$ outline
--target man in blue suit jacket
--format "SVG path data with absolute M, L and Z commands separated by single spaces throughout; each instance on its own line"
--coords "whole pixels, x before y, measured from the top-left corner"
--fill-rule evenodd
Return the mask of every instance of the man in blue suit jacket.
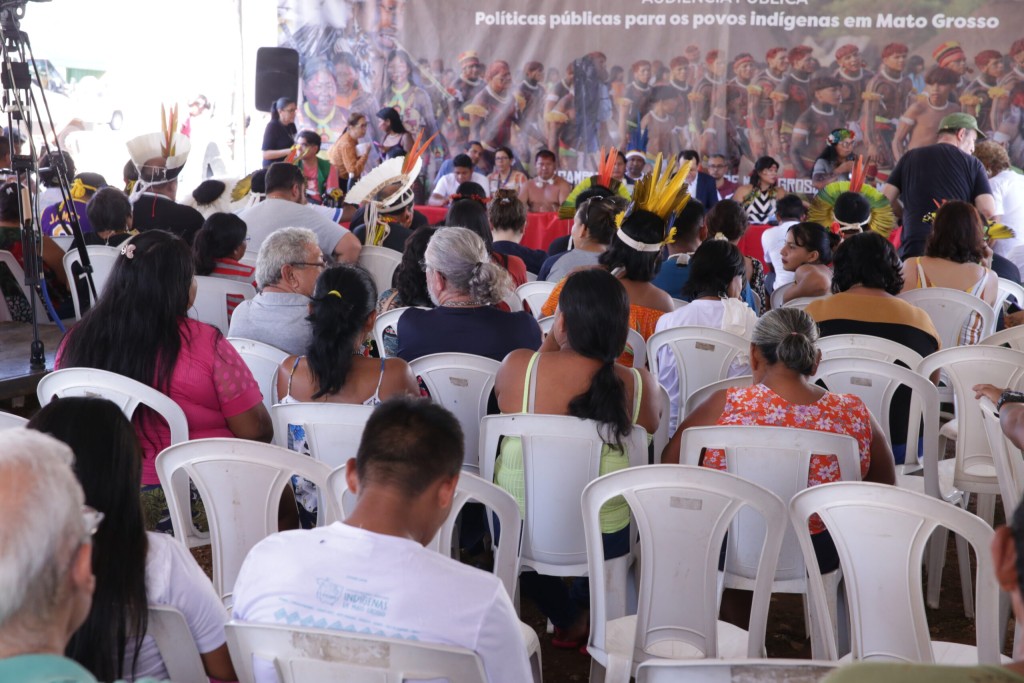
M 696 150 L 688 149 L 679 153 L 679 163 L 693 161 L 687 181 L 690 195 L 699 201 L 708 210 L 718 202 L 718 191 L 714 178 L 708 174 L 697 170 L 700 162 L 700 155 Z

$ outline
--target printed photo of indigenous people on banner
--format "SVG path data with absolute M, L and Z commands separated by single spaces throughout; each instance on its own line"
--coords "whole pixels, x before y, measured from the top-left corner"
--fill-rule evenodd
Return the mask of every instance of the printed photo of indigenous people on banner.
M 512 151 L 511 161 L 499 154 L 500 169 L 535 175 L 534 160 L 539 149 L 554 151 L 560 174 L 573 182 L 597 170 L 601 148 L 643 152 L 647 159 L 697 149 L 705 165 L 711 155 L 724 159 L 724 172 L 744 183 L 758 158 L 767 155 L 779 161 L 781 184 L 789 191 L 812 192 L 816 161 L 826 147 L 845 141 L 846 156 L 864 155 L 870 179 L 884 180 L 898 158 L 909 149 L 936 142 L 938 122 L 949 113 L 966 112 L 976 117 L 982 130 L 1007 147 L 1013 165 L 1024 167 L 1024 37 L 1018 0 L 553 0 L 517 5 L 494 0 L 280 0 L 279 43 L 299 51 L 302 75 L 297 127 L 317 130 L 327 151 L 342 132 L 351 113 L 364 113 L 370 122 L 363 140 L 385 155 L 392 136 L 379 126 L 378 110 L 393 106 L 410 135 L 435 136 L 425 160 L 427 191 L 442 164 L 478 140 L 484 148 L 476 167 L 484 174 L 495 173 L 495 153 L 502 148 Z

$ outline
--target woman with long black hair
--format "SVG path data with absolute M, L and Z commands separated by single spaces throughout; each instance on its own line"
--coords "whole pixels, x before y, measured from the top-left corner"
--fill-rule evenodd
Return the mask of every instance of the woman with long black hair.
M 271 118 L 265 129 L 262 145 L 263 155 L 263 166 L 267 167 L 277 161 L 282 161 L 286 158 L 294 144 L 297 131 L 295 121 L 297 110 L 297 104 L 295 98 L 286 96 L 277 99 L 272 105 L 270 114 Z
M 96 581 L 90 613 L 68 644 L 65 653 L 102 681 L 149 677 L 162 680 L 168 677 L 166 666 L 148 629 L 148 605 L 168 605 L 183 613 L 208 675 L 223 680 L 236 679 L 226 644 L 224 626 L 228 616 L 209 579 L 184 545 L 163 534 L 147 533 L 139 492 L 141 472 L 141 450 L 133 428 L 117 406 L 106 399 L 82 397 L 59 398 L 43 407 L 32 419 L 27 427 L 50 434 L 69 445 L 74 453 L 74 469 L 85 495 L 85 503 L 105 515 L 93 538 L 92 568 Z

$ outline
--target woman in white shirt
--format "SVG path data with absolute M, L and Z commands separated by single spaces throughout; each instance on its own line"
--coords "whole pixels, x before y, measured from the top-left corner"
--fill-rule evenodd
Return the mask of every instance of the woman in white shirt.
M 147 635 L 148 605 L 167 605 L 182 612 L 201 656 L 206 675 L 223 680 L 237 680 L 226 644 L 224 628 L 228 615 L 212 584 L 186 547 L 168 535 L 146 532 L 140 495 L 142 454 L 133 427 L 114 403 L 102 398 L 71 397 L 54 400 L 40 410 L 27 426 L 50 435 L 68 444 L 75 454 L 74 468 L 85 494 L 85 503 L 104 515 L 93 540 L 93 570 L 96 581 L 90 614 L 66 647 L 68 655 L 102 681 L 145 678 L 166 679 L 169 675 L 153 638 Z
M 689 261 L 689 278 L 683 286 L 683 295 L 692 299 L 690 303 L 662 316 L 656 323 L 656 332 L 683 326 L 699 326 L 715 328 L 749 338 L 757 321 L 756 313 L 740 298 L 744 285 L 745 261 L 737 246 L 726 240 L 707 240 L 700 245 Z M 666 389 L 671 401 L 671 415 L 674 422 L 680 408 L 679 381 L 676 367 L 670 348 L 664 347 L 659 352 L 659 383 Z M 733 361 L 728 374 L 732 377 L 749 374 L 749 355 L 742 354 Z

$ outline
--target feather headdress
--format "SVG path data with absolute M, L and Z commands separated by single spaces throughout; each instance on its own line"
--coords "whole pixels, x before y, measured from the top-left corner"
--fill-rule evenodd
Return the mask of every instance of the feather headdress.
M 689 199 L 687 180 L 692 162 L 687 162 L 673 172 L 671 162 L 666 160 L 659 154 L 651 171 L 638 181 L 634 187 L 633 199 L 626 211 L 617 218 L 619 228 L 616 235 L 619 239 L 638 251 L 659 251 L 664 245 L 674 241 L 675 228 L 671 228 L 664 239 L 656 243 L 644 243 L 627 234 L 627 229 L 631 223 L 654 222 L 660 223 L 660 233 L 664 235 L 666 226 L 670 226 L 674 221 L 675 215 L 685 206 Z
M 165 107 L 161 108 L 161 131 L 138 136 L 128 141 L 126 145 L 132 162 L 139 174 L 140 178 L 132 192 L 140 192 L 148 186 L 162 184 L 176 179 L 186 163 L 191 147 L 190 139 L 177 131 L 177 110 L 176 105 L 171 111 L 169 119 Z
M 833 182 L 823 187 L 812 200 L 808 209 L 807 220 L 829 228 L 836 232 L 842 231 L 844 227 L 863 226 L 863 223 L 844 222 L 835 214 L 836 204 L 842 194 L 850 192 L 862 195 L 870 207 L 870 216 L 867 221 L 867 228 L 888 239 L 897 223 L 889 201 L 884 195 L 869 184 L 865 184 L 866 172 L 863 156 L 859 156 L 851 173 L 851 180 Z

